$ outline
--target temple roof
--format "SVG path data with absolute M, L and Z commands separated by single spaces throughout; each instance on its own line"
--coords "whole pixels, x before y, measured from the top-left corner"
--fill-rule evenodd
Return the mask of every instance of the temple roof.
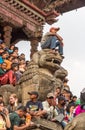
M 11 26 L 12 28 L 12 42 L 14 42 L 17 38 L 19 39 L 23 38 L 24 39 L 29 39 L 35 36 L 36 37 L 41 38 L 42 34 L 43 26 L 45 23 L 52 24 L 55 22 L 57 22 L 58 18 L 57 18 L 60 14 L 79 8 L 85 6 L 85 0 L 0 0 L 0 31 L 3 35 L 4 33 L 3 31 L 5 26 Z
M 64 13 L 75 9 L 80 8 L 84 6 L 85 6 L 85 0 L 27 0 L 30 2 L 35 5 L 40 9 L 46 12 L 56 9 L 55 10 L 61 13 Z

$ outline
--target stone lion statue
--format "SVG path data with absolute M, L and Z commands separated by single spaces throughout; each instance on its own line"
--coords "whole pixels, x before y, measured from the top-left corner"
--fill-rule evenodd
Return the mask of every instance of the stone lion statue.
M 16 88 L 15 90 L 14 87 L 7 87 L 7 90 L 5 86 L 5 93 L 8 92 L 6 93 L 11 93 L 12 91 L 11 89 L 14 89 L 13 92 L 14 92 L 18 93 L 19 97 L 19 99 L 20 97 L 22 101 L 25 105 L 25 102 L 29 99 L 28 90 L 29 92 L 33 90 L 38 91 L 40 95 L 39 96 L 41 100 L 43 100 L 45 99 L 48 92 L 54 91 L 56 87 L 61 87 L 62 89 L 63 85 L 63 81 L 64 79 L 68 74 L 67 70 L 64 69 L 61 65 L 61 64 L 63 60 L 63 59 L 59 53 L 52 53 L 50 49 L 44 49 L 40 51 L 38 51 L 33 55 L 31 60 L 28 65 L 27 69 L 23 74 L 21 78 L 15 87 Z M 4 87 L 1 86 L 0 91 L 0 93 L 1 91 L 3 95 L 4 94 L 4 90 L 3 92 Z
M 29 63 L 26 71 L 25 71 L 18 84 L 22 87 L 22 98 L 25 100 L 23 101 L 28 100 L 29 96 L 27 93 L 28 91 L 32 91 L 33 90 L 38 91 L 40 95 L 39 96 L 41 100 L 44 100 L 45 99 L 48 92 L 54 91 L 56 87 L 61 87 L 62 89 L 63 85 L 63 81 L 64 79 L 68 74 L 67 70 L 64 69 L 61 65 L 61 64 L 63 60 L 63 59 L 59 53 L 52 53 L 50 49 L 44 49 L 40 51 L 37 51 L 32 57 L 32 59 Z

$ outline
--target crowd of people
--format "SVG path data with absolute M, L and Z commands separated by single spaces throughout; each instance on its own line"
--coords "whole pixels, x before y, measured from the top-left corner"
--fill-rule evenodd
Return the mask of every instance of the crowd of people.
M 15 85 L 16 85 L 16 84 L 22 75 L 25 70 L 26 72 L 26 68 L 29 61 L 26 61 L 25 56 L 26 55 L 22 53 L 19 55 L 18 51 L 19 51 L 18 47 L 17 47 L 14 45 L 10 45 L 9 49 L 4 42 L 4 41 L 0 39 L 0 85 L 10 84 Z
M 31 120 L 34 118 L 38 118 L 36 117 L 43 119 L 49 120 L 49 121 L 57 123 L 57 122 L 60 123 L 63 128 L 76 116 L 83 112 L 85 112 L 85 90 L 84 88 L 80 94 L 80 99 L 77 99 L 77 97 L 72 95 L 72 93 L 70 90 L 64 89 L 62 91 L 60 87 L 56 87 L 55 91 L 53 92 L 49 92 L 46 96 L 45 100 L 41 102 L 39 99 L 39 93 L 36 91 L 32 91 L 27 93 L 31 96 L 30 97 L 29 101 L 26 102 L 25 106 L 22 105 L 22 103 L 19 103 L 17 95 L 14 93 L 12 93 L 9 97 L 8 105 L 5 105 L 4 100 L 4 96 L 0 95 L 0 130 L 24 130 L 32 126 L 36 126 L 38 125 Z
M 18 46 L 17 48 L 14 44 L 12 45 L 11 43 L 10 47 L 6 46 L 6 45 L 2 39 L 0 39 L 0 86 L 3 85 L 7 84 L 11 84 L 15 86 L 18 81 L 22 75 L 24 71 L 26 71 L 27 66 L 29 61 L 26 61 L 25 57 L 25 53 L 24 55 L 23 53 L 19 55 L 19 51 Z M 59 28 L 51 27 L 48 33 L 44 34 L 46 35 L 42 37 L 41 42 L 41 47 L 42 49 L 46 49 L 48 48 L 52 51 L 50 52 L 56 53 L 58 51 L 63 58 L 63 39 L 57 32 L 61 29 Z M 0 36 L 1 38 L 1 34 Z
M 0 130 L 24 130 L 29 127 L 33 125 L 37 125 L 31 120 L 36 117 L 37 117 L 48 120 L 52 122 L 58 122 L 62 125 L 63 129 L 74 117 L 83 112 L 85 112 L 85 98 L 84 94 L 85 90 L 82 91 L 80 95 L 80 99 L 77 99 L 77 96 L 73 95 L 69 88 L 70 87 L 63 87 L 63 89 L 60 89 L 62 88 L 56 86 L 55 91 L 51 92 L 44 96 L 46 97 L 44 101 L 41 102 L 39 99 L 39 93 L 36 91 L 28 92 L 29 96 L 30 94 L 30 99 L 23 107 L 22 103 L 19 103 L 17 95 L 14 93 L 12 93 L 9 97 L 8 105 L 5 105 L 4 100 L 4 94 L 3 97 L 0 93 Z M 24 72 L 25 71 L 26 71 L 29 61 L 26 61 L 25 56 L 23 53 L 19 55 L 18 52 L 18 47 L 14 46 L 16 45 L 11 45 L 8 48 L 2 39 L 0 39 L 0 85 L 11 84 L 14 86 L 16 85 L 18 81 L 21 77 Z M 61 56 L 62 54 L 63 56 L 63 39 L 57 34 L 55 33 L 60 29 L 58 28 L 51 28 L 49 34 L 48 34 L 44 37 L 43 37 L 41 41 L 42 43 L 41 45 L 42 49 L 46 49 L 47 48 L 51 49 L 51 52 L 56 53 L 56 48 L 58 45 L 58 50 Z M 65 81 L 63 85 L 66 85 L 67 80 Z

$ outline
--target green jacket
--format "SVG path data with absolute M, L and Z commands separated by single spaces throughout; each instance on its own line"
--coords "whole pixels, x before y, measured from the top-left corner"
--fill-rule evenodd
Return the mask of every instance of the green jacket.
M 6 73 L 1 67 L 0 70 L 0 76 L 1 76 Z

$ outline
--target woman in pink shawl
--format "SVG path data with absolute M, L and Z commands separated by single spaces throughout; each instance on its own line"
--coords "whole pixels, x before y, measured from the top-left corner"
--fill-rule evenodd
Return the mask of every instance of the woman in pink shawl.
M 76 107 L 75 112 L 75 116 L 79 115 L 81 113 L 85 112 L 85 88 L 81 91 L 80 96 L 80 104 Z

